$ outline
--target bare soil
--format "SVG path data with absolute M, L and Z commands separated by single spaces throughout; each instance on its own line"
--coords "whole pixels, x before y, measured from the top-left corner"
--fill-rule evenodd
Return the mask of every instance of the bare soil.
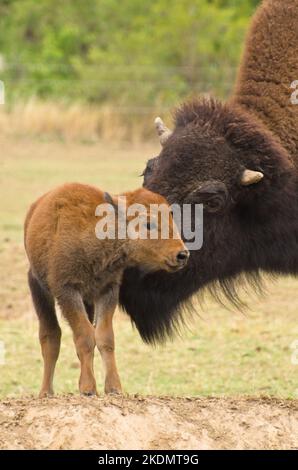
M 40 399 L 29 397 L 21 399 L 7 399 L 0 402 L 0 424 L 1 430 L 0 449 L 95 449 L 100 450 L 123 449 L 180 449 L 298 449 L 298 400 L 280 400 L 269 398 L 184 398 L 127 396 L 85 397 L 68 395 L 54 398 Z

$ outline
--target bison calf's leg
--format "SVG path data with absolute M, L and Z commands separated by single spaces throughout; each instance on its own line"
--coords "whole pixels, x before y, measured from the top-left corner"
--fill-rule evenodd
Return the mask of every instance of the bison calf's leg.
M 118 301 L 118 296 L 112 293 L 112 296 L 106 297 L 95 305 L 96 319 L 95 335 L 97 347 L 101 355 L 104 368 L 105 378 L 105 393 L 121 393 L 122 391 L 121 384 L 117 369 L 115 355 L 115 347 L 113 327 L 113 317 Z
M 88 318 L 82 299 L 79 293 L 75 291 L 68 291 L 57 297 L 63 315 L 68 322 L 72 330 L 74 342 L 81 367 L 81 372 L 79 382 L 79 389 L 81 394 L 88 395 L 93 395 L 97 394 L 94 373 L 93 362 L 94 358 L 95 338 L 94 329 Z
M 39 337 L 44 364 L 44 368 L 42 385 L 39 396 L 42 397 L 49 396 L 54 394 L 53 387 L 53 380 L 56 363 L 60 352 L 61 332 L 57 319 L 54 302 L 54 298 L 42 287 L 37 279 L 33 275 L 31 271 L 28 272 L 28 280 L 33 302 L 39 321 Z

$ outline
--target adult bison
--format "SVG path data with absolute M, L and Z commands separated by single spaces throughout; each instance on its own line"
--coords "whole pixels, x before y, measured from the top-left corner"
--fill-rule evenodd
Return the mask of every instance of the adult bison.
M 237 301 L 236 288 L 238 279 L 244 279 L 253 284 L 258 284 L 260 270 L 272 273 L 298 274 L 298 106 L 295 88 L 298 77 L 298 0 L 265 0 L 256 13 L 249 33 L 234 93 L 227 103 L 223 103 L 213 100 L 199 99 L 185 104 L 175 112 L 175 126 L 172 133 L 158 119 L 157 126 L 163 148 L 159 156 L 149 161 L 144 174 L 144 183 L 146 187 L 165 196 L 170 203 L 204 203 L 204 242 L 201 250 L 192 251 L 189 264 L 183 271 L 173 274 L 159 272 L 142 277 L 137 269 L 128 270 L 125 274 L 121 290 L 121 304 L 130 316 L 145 341 L 152 342 L 162 340 L 174 332 L 183 317 L 183 311 L 191 296 L 205 286 L 209 286 L 217 293 L 219 288 L 233 301 Z

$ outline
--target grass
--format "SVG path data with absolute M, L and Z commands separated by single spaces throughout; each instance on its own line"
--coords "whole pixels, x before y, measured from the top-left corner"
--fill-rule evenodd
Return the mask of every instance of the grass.
M 0 106 L 0 126 L 2 134 L 11 135 L 30 136 L 35 138 L 41 135 L 56 139 L 95 142 L 100 138 L 110 141 L 121 140 L 132 142 L 140 142 L 155 137 L 155 131 L 153 123 L 155 117 L 161 113 L 165 119 L 170 120 L 170 109 L 154 105 L 144 108 L 123 107 L 110 104 L 98 106 L 76 103 L 71 104 L 57 101 L 43 101 L 33 98 L 26 102 L 13 104 L 9 106 Z
M 198 316 L 190 324 L 190 329 L 183 332 L 182 337 L 168 343 L 162 347 L 154 348 L 143 344 L 125 316 L 118 312 L 116 324 L 116 343 L 119 368 L 125 391 L 130 393 L 182 395 L 269 395 L 294 398 L 298 396 L 297 367 L 291 361 L 291 345 L 298 337 L 297 312 L 297 280 L 284 277 L 275 283 L 267 282 L 268 295 L 263 298 L 252 297 L 249 311 L 244 314 L 236 311 L 228 311 L 207 297 L 203 310 L 198 306 Z M 0 366 L 0 396 L 19 396 L 25 393 L 37 393 L 40 384 L 42 363 L 37 336 L 37 322 L 31 304 L 26 283 L 27 262 L 22 245 L 22 224 L 28 205 L 41 193 L 61 182 L 77 180 L 98 185 L 115 193 L 140 185 L 139 175 L 147 158 L 157 155 L 158 148 L 148 144 L 135 146 L 113 143 L 109 144 L 33 140 L 25 137 L 16 139 L 2 138 L 0 164 L 0 338 L 5 348 L 5 363 Z M 58 363 L 55 383 L 57 392 L 77 392 L 79 369 L 69 329 L 62 319 L 63 334 L 61 355 Z M 101 365 L 97 354 L 96 361 L 96 371 L 99 390 L 102 390 Z

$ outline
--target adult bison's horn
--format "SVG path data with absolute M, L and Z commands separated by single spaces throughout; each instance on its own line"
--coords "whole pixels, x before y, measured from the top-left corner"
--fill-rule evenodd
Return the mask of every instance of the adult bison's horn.
M 164 146 L 164 145 L 172 133 L 172 131 L 166 127 L 161 118 L 159 117 L 157 117 L 154 122 L 155 122 L 155 125 L 158 135 L 159 136 L 161 145 Z
M 241 185 L 244 186 L 248 186 L 252 184 L 258 183 L 259 181 L 263 179 L 264 175 L 262 172 L 255 171 L 246 169 L 243 173 L 241 179 Z

